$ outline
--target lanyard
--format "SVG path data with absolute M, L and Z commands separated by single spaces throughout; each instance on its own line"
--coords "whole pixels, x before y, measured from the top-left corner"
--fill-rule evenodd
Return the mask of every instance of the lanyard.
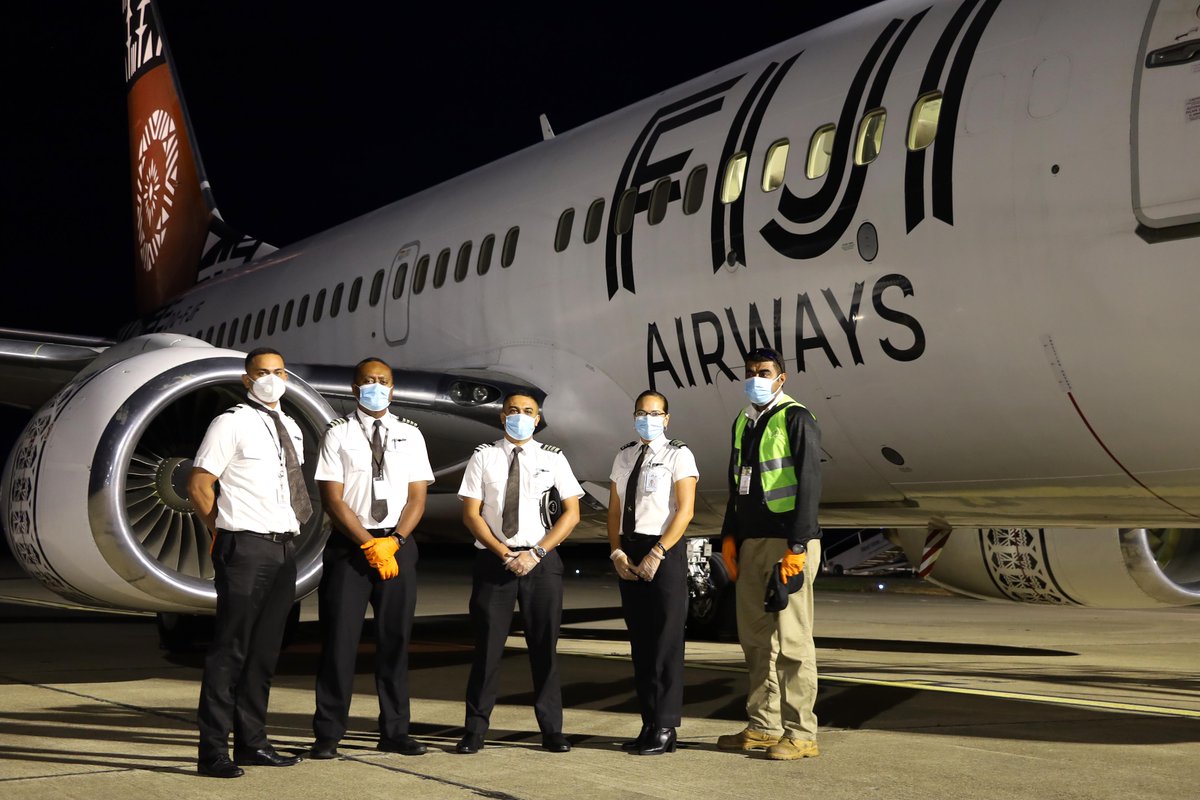
M 281 442 L 277 441 L 278 433 L 273 424 L 268 424 L 262 415 L 265 413 L 269 415 L 270 411 L 266 411 L 256 408 L 259 417 L 268 431 L 269 437 L 277 451 L 277 456 L 281 466 L 281 471 L 286 471 L 286 461 L 284 455 L 283 446 Z
M 382 450 L 377 462 L 372 451 L 372 461 L 374 469 L 373 474 L 381 477 L 383 473 L 384 457 L 384 451 L 386 451 L 386 441 L 384 441 Z M 351 414 L 357 422 L 370 449 L 372 444 L 371 437 L 368 435 L 366 427 L 356 411 Z M 382 424 L 382 418 L 377 419 L 383 429 L 380 436 L 386 436 L 387 426 Z

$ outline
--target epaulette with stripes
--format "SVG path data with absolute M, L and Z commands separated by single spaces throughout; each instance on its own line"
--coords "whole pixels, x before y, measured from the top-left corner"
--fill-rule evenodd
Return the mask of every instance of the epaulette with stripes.
M 412 420 L 405 418 L 397 418 L 400 422 L 414 427 L 419 429 L 418 423 Z
M 238 404 L 233 406 L 221 413 L 226 414 L 233 413 L 237 411 L 242 408 L 246 407 L 245 404 Z
M 479 445 L 474 448 L 475 452 L 480 452 L 486 449 L 494 446 L 494 443 L 490 442 L 484 443 Z
M 344 417 L 339 417 L 330 421 L 327 425 L 327 430 L 332 429 L 337 426 L 346 423 L 348 420 Z
M 624 450 L 635 446 L 639 443 L 636 440 L 628 442 L 627 444 L 621 446 L 620 450 Z
M 672 439 L 668 444 L 673 447 L 678 448 L 683 448 L 687 447 L 687 443 L 680 439 Z
M 562 453 L 561 448 L 551 445 L 542 443 L 541 445 L 542 449 L 552 453 Z

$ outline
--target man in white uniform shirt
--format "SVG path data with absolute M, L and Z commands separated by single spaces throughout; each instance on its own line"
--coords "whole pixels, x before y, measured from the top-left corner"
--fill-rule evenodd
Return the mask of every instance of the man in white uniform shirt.
M 244 774 L 239 765 L 290 766 L 300 759 L 277 753 L 268 740 L 265 727 L 270 685 L 281 645 L 286 620 L 295 599 L 296 572 L 293 540 L 313 511 L 300 467 L 303 462 L 303 436 L 297 424 L 278 407 L 288 380 L 283 357 L 273 349 L 259 348 L 246 355 L 244 381 L 248 399 L 214 418 L 197 453 L 189 480 L 189 495 L 201 519 L 214 537 L 212 551 L 217 599 L 215 634 L 205 662 L 198 712 L 199 737 L 198 772 L 208 777 L 234 778 Z M 234 762 L 228 756 L 228 735 L 234 733 Z M 220 495 L 217 499 L 213 485 L 220 480 Z
M 415 423 L 388 413 L 394 381 L 391 368 L 379 358 L 368 358 L 357 364 L 352 389 L 359 402 L 355 412 L 331 422 L 324 435 L 316 476 L 324 506 L 335 527 L 324 551 L 319 601 L 323 646 L 316 686 L 315 739 L 309 757 L 326 760 L 338 756 L 337 746 L 347 729 L 358 646 L 368 601 L 373 608 L 377 634 L 376 685 L 380 709 L 378 750 L 418 756 L 426 752 L 426 746 L 409 736 L 408 646 L 416 604 L 417 545 L 412 533 L 424 511 L 427 487 L 434 480 L 423 437 Z
M 533 441 L 532 435 L 541 417 L 537 399 L 516 393 L 505 398 L 500 418 L 506 432 L 503 439 L 477 447 L 466 467 L 458 494 L 464 503 L 463 522 L 476 540 L 470 613 L 476 636 L 474 658 L 467 688 L 465 734 L 456 747 L 457 753 L 472 754 L 482 748 L 497 694 L 498 670 L 514 609 L 519 600 L 535 689 L 534 711 L 546 751 L 567 753 L 571 746 L 562 733 L 562 701 L 556 654 L 562 607 L 562 562 L 555 548 L 572 532 L 579 519 L 578 499 L 584 493 L 560 449 Z M 548 528 L 543 522 L 541 511 L 542 496 L 554 487 L 562 497 L 562 515 Z

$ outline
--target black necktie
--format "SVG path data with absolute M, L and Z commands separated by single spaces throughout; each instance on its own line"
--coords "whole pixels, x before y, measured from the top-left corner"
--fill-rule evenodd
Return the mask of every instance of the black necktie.
M 286 428 L 278 411 L 267 410 L 274 423 L 284 459 L 287 475 L 291 505 L 298 522 L 302 525 L 311 517 L 312 507 L 298 459 L 291 437 Z
M 388 502 L 386 498 L 377 498 L 375 492 L 375 482 L 383 477 L 384 445 L 382 435 L 382 421 L 377 419 L 374 424 L 371 445 L 373 468 L 371 516 L 377 522 L 383 520 L 388 514 Z
M 521 447 L 514 447 L 505 488 L 505 498 L 502 513 L 502 533 L 505 538 L 512 538 L 517 534 L 519 527 L 520 477 L 519 457 L 521 452 Z
M 642 464 L 649 448 L 649 444 L 642 444 L 638 457 L 634 464 L 625 488 L 625 496 L 623 508 L 621 531 L 623 535 L 629 536 L 635 534 L 635 502 Z

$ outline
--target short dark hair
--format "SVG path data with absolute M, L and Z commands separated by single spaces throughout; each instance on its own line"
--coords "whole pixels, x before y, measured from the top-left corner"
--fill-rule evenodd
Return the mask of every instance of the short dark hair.
M 354 368 L 354 380 L 357 381 L 359 372 L 365 365 L 373 363 L 378 363 L 388 368 L 391 373 L 392 367 L 383 359 L 378 357 L 370 356 L 359 361 Z
M 536 396 L 529 392 L 523 391 L 511 391 L 504 396 L 502 405 L 502 409 L 509 406 L 511 398 L 518 396 L 522 396 L 529 397 L 534 400 L 539 412 L 541 407 L 540 402 Z
M 748 366 L 752 364 L 769 362 L 773 363 L 780 374 L 785 372 L 782 356 L 772 348 L 762 347 L 753 350 L 746 354 L 744 365 Z
M 635 400 L 635 410 L 642 400 L 647 397 L 656 397 L 662 400 L 664 413 L 669 413 L 669 406 L 667 398 L 661 393 L 651 389 L 647 389 L 639 394 Z
M 246 355 L 244 365 L 247 375 L 249 372 L 253 361 L 258 357 L 265 355 L 278 355 L 282 360 L 283 356 L 277 349 L 266 347 L 260 347 L 252 350 Z

